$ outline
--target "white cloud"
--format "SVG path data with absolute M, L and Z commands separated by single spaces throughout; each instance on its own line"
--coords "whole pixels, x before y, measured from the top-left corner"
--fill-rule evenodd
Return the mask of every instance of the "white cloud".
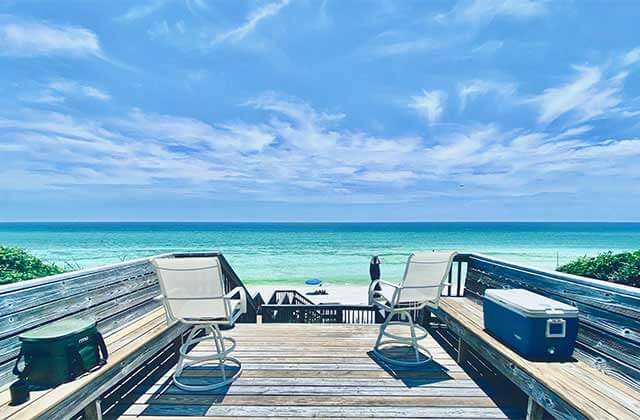
M 636 63 L 640 61 L 640 47 L 633 49 L 624 55 L 623 64 L 628 66 Z
M 102 101 L 107 101 L 111 99 L 111 95 L 107 92 L 93 86 L 81 84 L 77 82 L 68 80 L 55 80 L 48 85 L 49 89 L 55 92 L 75 96 L 81 96 Z
M 165 20 L 157 22 L 147 31 L 147 33 L 150 39 L 160 39 L 164 38 L 168 40 L 174 40 L 178 37 L 186 33 L 186 29 L 184 21 L 179 20 L 173 23 L 171 23 Z
M 542 2 L 533 0 L 472 0 L 462 3 L 456 10 L 456 16 L 465 21 L 475 22 L 492 19 L 498 16 L 504 16 L 516 18 L 527 18 L 537 16 L 545 12 L 545 6 Z
M 524 19 L 536 17 L 546 12 L 546 7 L 544 2 L 536 0 L 462 0 L 449 11 L 440 13 L 433 16 L 433 20 L 440 23 L 446 23 L 453 22 L 469 24 L 480 24 L 489 22 L 497 17 L 506 17 L 516 19 Z
M 117 18 L 118 21 L 125 22 L 131 22 L 143 18 L 152 14 L 161 9 L 166 4 L 166 0 L 153 0 L 142 4 L 139 4 L 130 8 L 123 14 Z
M 472 49 L 472 52 L 478 54 L 490 54 L 495 52 L 504 46 L 504 41 L 498 40 L 489 40 L 476 47 Z
M 40 103 L 46 103 L 53 104 L 65 102 L 69 97 L 76 99 L 89 99 L 101 101 L 107 101 L 111 100 L 111 95 L 103 89 L 73 81 L 64 79 L 55 79 L 40 87 L 37 91 L 23 94 L 19 97 L 22 101 Z
M 117 126 L 124 129 L 126 133 L 138 136 L 143 136 L 173 144 L 200 147 L 205 147 L 211 150 L 225 148 L 241 151 L 252 151 L 261 149 L 273 141 L 273 136 L 266 128 L 258 126 L 246 126 L 242 124 L 234 124 L 212 125 L 193 118 L 147 113 L 135 108 L 127 118 L 118 120 Z
M 480 95 L 485 95 L 491 93 L 504 97 L 508 97 L 514 95 L 516 90 L 515 84 L 511 83 L 506 83 L 487 80 L 474 80 L 467 82 L 463 82 L 458 85 L 458 93 L 461 103 L 461 108 L 465 109 L 468 103 Z
M 279 13 L 281 9 L 289 3 L 289 0 L 281 0 L 270 4 L 269 4 L 254 11 L 249 15 L 243 24 L 227 31 L 221 33 L 216 36 L 211 44 L 217 44 L 225 42 L 237 42 L 243 39 L 253 31 L 254 31 L 259 23 L 263 20 Z
M 626 73 L 620 73 L 608 79 L 603 78 L 602 70 L 598 67 L 574 66 L 577 73 L 574 79 L 562 85 L 544 90 L 542 94 L 535 96 L 531 100 L 539 109 L 538 121 L 542 123 L 549 123 L 568 113 L 575 113 L 580 121 L 586 121 L 603 115 L 615 109 L 622 101 L 621 97 L 622 83 L 626 77 Z
M 205 10 L 209 10 L 209 6 L 206 1 L 207 0 L 186 0 L 185 2 L 188 10 L 193 14 L 196 15 L 200 13 L 200 11 Z
M 0 23 L 0 55 L 25 56 L 52 55 L 87 56 L 103 56 L 97 35 L 89 29 L 75 26 L 57 25 L 39 22 L 22 21 L 11 18 L 5 18 Z
M 437 48 L 438 46 L 433 40 L 426 38 L 420 38 L 403 41 L 390 42 L 377 46 L 372 49 L 372 54 L 380 56 L 390 56 L 423 52 Z
M 283 97 L 272 92 L 254 98 L 245 104 L 261 112 L 256 121 L 207 122 L 193 118 L 145 112 L 137 109 L 117 119 L 78 119 L 61 113 L 21 110 L 11 117 L 0 118 L 0 149 L 6 158 L 4 170 L 20 183 L 0 181 L 1 189 L 73 189 L 80 185 L 117 185 L 120 193 L 131 187 L 156 192 L 172 189 L 193 194 L 210 194 L 212 189 L 229 197 L 247 197 L 253 200 L 299 201 L 344 200 L 344 193 L 354 202 L 372 202 L 383 196 L 415 201 L 430 195 L 451 195 L 463 183 L 465 196 L 512 196 L 554 191 L 600 191 L 614 178 L 619 188 L 626 181 L 630 187 L 640 176 L 636 162 L 640 156 L 640 138 L 586 140 L 579 138 L 592 130 L 590 126 L 573 127 L 559 134 L 520 130 L 504 131 L 494 124 L 463 127 L 450 134 L 427 139 L 418 137 L 381 137 L 344 127 L 343 114 L 316 110 L 307 103 Z
M 444 104 L 446 100 L 446 94 L 442 91 L 437 90 L 429 91 L 423 90 L 421 95 L 412 96 L 408 106 L 426 119 L 429 124 L 433 124 L 440 120 L 441 116 L 442 116 Z

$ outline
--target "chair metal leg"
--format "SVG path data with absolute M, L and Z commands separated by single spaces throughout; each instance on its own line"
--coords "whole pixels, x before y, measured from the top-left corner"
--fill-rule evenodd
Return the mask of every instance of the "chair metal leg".
M 425 339 L 428 335 L 427 330 L 423 327 L 414 323 L 410 313 L 407 311 L 397 311 L 391 310 L 387 318 L 380 327 L 380 331 L 373 350 L 374 354 L 381 359 L 391 364 L 395 364 L 405 366 L 417 366 L 427 364 L 432 360 L 432 356 L 428 349 L 420 345 L 419 341 Z M 413 349 L 416 358 L 416 362 L 396 359 L 385 355 L 380 347 L 392 344 L 408 345 Z M 410 337 L 391 334 L 385 330 L 391 325 L 398 325 L 410 328 Z M 405 318 L 407 321 L 392 321 L 392 318 L 398 313 L 401 318 Z M 420 336 L 416 335 L 416 330 L 420 331 Z M 422 354 L 423 351 L 426 355 Z
M 232 337 L 224 337 L 218 326 L 209 324 L 200 324 L 193 327 L 185 342 L 179 349 L 179 358 L 173 378 L 173 381 L 176 386 L 187 391 L 208 391 L 229 385 L 242 374 L 242 363 L 236 358 L 228 355 L 235 350 L 236 342 Z M 181 377 L 184 369 L 192 366 L 204 364 L 211 361 L 216 361 L 218 365 L 213 368 L 221 369 L 221 373 L 222 381 L 216 382 L 212 384 L 202 385 L 193 385 L 185 383 Z M 189 354 L 189 347 L 213 338 L 216 348 L 216 352 L 197 356 L 193 354 Z M 237 372 L 230 376 L 227 376 L 226 367 L 237 367 Z M 200 337 L 196 337 L 202 330 L 206 334 Z M 225 344 L 225 340 L 232 345 L 227 348 Z

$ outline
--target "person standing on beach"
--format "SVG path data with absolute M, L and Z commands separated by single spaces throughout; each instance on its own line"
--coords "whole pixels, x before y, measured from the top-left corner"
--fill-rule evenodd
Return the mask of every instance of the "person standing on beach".
M 380 264 L 381 263 L 379 258 L 377 255 L 372 257 L 370 261 L 369 273 L 370 273 L 371 282 L 378 280 L 381 278 Z M 380 291 L 382 290 L 381 285 L 377 284 L 374 289 L 376 291 Z

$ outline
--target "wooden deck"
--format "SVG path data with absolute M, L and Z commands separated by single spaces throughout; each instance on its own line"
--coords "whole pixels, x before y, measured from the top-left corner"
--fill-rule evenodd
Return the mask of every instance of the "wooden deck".
M 431 336 L 426 343 L 434 356 L 434 361 L 422 368 L 395 368 L 376 360 L 370 352 L 378 331 L 377 325 L 242 324 L 225 333 L 237 339 L 238 347 L 234 355 L 243 361 L 244 370 L 241 376 L 232 386 L 215 391 L 200 393 L 182 391 L 170 383 L 176 357 L 170 351 L 149 363 L 150 368 L 133 375 L 130 380 L 105 398 L 102 405 L 106 418 L 149 418 L 166 416 L 220 418 L 310 418 L 523 418 L 522 407 L 507 406 L 492 399 L 490 389 L 480 387 L 440 346 Z M 205 367 L 189 370 L 194 383 L 216 380 L 213 371 Z M 194 351 L 211 351 L 213 344 L 201 343 Z

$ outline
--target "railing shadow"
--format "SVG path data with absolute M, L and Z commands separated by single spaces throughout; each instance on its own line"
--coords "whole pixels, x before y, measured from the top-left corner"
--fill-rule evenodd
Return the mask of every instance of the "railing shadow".
M 497 406 L 503 408 L 519 411 L 526 415 L 527 396 L 502 374 L 496 370 L 487 362 L 477 355 L 474 351 L 470 350 L 464 362 L 458 364 L 464 371 L 491 399 L 495 401 Z M 430 328 L 429 332 L 434 339 L 452 358 L 456 359 L 458 356 L 457 351 L 458 337 L 449 330 L 445 328 Z

